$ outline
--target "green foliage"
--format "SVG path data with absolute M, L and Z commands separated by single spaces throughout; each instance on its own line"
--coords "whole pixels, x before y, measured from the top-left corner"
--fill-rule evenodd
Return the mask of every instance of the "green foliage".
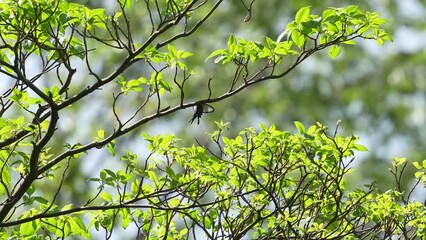
M 403 200 L 401 193 L 395 190 L 377 194 L 373 189 L 346 191 L 344 178 L 350 170 L 349 164 L 354 160 L 354 152 L 366 149 L 357 143 L 357 137 L 329 136 L 327 128 L 319 124 L 307 128 L 299 122 L 294 123 L 300 133 L 295 134 L 262 125 L 260 133 L 249 127 L 234 138 L 224 137 L 225 125 L 218 123 L 219 129 L 210 135 L 216 146 L 210 150 L 200 146 L 182 147 L 173 135 L 155 136 L 144 135 L 151 153 L 145 161 L 141 161 L 140 157 L 129 151 L 120 158 L 123 166 L 119 171 L 103 169 L 98 178 L 90 179 L 99 184 L 98 211 L 89 206 L 77 208 L 66 206 L 59 210 L 53 206 L 45 207 L 50 203 L 44 201 L 39 210 L 34 209 L 22 216 L 23 222 L 16 230 L 16 236 L 33 236 L 42 230 L 59 237 L 78 235 L 87 238 L 89 228 L 112 230 L 116 219 L 121 219 L 123 229 L 132 224 L 139 226 L 149 239 L 167 237 L 176 238 L 189 237 L 188 229 L 200 228 L 207 238 L 214 239 L 223 236 L 234 239 L 245 237 L 261 239 L 282 237 L 287 238 L 306 236 L 324 239 L 338 237 L 349 239 L 364 237 L 394 235 L 410 232 L 418 236 L 423 236 L 423 224 L 424 206 L 416 201 L 403 205 L 397 203 Z M 65 215 L 67 211 L 78 212 L 90 210 L 91 223 L 86 227 L 80 218 L 82 214 Z M 392 230 L 405 221 L 402 229 Z M 370 225 L 369 232 L 362 229 Z
M 379 17 L 378 13 L 363 12 L 356 6 L 350 6 L 346 8 L 330 8 L 324 11 L 321 16 L 310 14 L 310 7 L 303 7 L 296 13 L 295 20 L 287 25 L 285 30 L 276 41 L 266 38 L 266 43 L 251 42 L 243 39 L 239 39 L 232 35 L 228 41 L 228 49 L 222 49 L 214 51 L 209 57 L 210 58 L 220 55 L 214 61 L 225 63 L 233 61 L 243 61 L 240 59 L 245 59 L 254 61 L 260 58 L 267 58 L 275 62 L 280 61 L 284 56 L 298 54 L 301 50 L 308 52 L 331 46 L 329 53 L 330 58 L 336 58 L 340 53 L 341 49 L 340 44 L 355 44 L 354 39 L 360 38 L 365 39 L 373 39 L 382 46 L 385 41 L 392 41 L 391 37 L 380 27 L 387 21 Z M 280 41 L 287 35 L 288 40 Z M 311 50 L 306 51 L 307 47 Z
M 421 166 L 419 162 L 414 162 L 413 164 L 417 170 L 416 174 L 415 172 L 415 177 L 424 185 L 426 185 L 426 160 L 423 160 Z

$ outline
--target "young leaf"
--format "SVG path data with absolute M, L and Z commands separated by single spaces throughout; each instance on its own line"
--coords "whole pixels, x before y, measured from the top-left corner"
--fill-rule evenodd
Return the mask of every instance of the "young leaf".
M 110 194 L 106 192 L 102 192 L 100 196 L 100 197 L 108 202 L 111 202 L 112 200 L 112 198 Z
M 306 129 L 304 125 L 300 122 L 299 121 L 295 121 L 294 123 L 299 132 L 299 133 L 303 134 L 306 133 Z
M 300 31 L 296 30 L 294 31 L 292 31 L 291 38 L 296 45 L 300 48 L 302 48 L 305 43 L 306 40 L 305 37 Z
M 341 50 L 340 46 L 336 45 L 335 45 L 331 46 L 331 47 L 329 51 L 329 56 L 332 60 L 333 59 L 340 55 Z
M 303 7 L 299 9 L 299 10 L 296 14 L 295 18 L 295 22 L 299 24 L 301 23 L 309 20 L 310 12 L 310 6 L 306 6 L 308 7 Z

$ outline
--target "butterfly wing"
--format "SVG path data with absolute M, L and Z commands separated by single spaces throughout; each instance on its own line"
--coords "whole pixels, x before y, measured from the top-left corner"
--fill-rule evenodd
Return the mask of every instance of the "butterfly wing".
M 207 104 L 203 104 L 203 113 L 210 113 L 215 111 L 215 110 L 211 105 Z

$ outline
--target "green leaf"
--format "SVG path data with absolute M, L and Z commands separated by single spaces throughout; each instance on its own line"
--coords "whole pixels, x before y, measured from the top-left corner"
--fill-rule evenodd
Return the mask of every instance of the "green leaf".
M 97 133 L 98 133 L 98 138 L 100 139 L 104 139 L 105 137 L 105 131 L 103 129 L 99 129 Z
M 104 169 L 101 171 L 104 171 L 110 176 L 114 179 L 118 178 L 117 177 L 116 175 L 112 170 L 108 169 Z
M 355 14 L 359 12 L 359 7 L 356 5 L 351 5 L 347 7 L 347 13 L 351 15 L 351 16 L 355 16 Z
M 108 151 L 109 151 L 112 156 L 115 156 L 115 141 L 111 141 L 111 142 L 107 144 Z
M 157 175 L 154 171 L 148 170 L 147 172 L 149 177 L 153 182 L 157 182 L 158 180 Z
M 110 194 L 106 192 L 102 192 L 100 195 L 101 198 L 109 202 L 112 202 L 112 198 Z
M 341 50 L 340 46 L 336 45 L 332 45 L 329 51 L 329 56 L 332 60 L 333 59 L 340 55 Z
M 62 210 L 60 211 L 64 211 L 72 209 L 73 205 L 74 204 L 68 204 L 66 205 L 60 209 Z
M 123 14 L 122 12 L 116 12 L 115 14 L 114 12 L 113 18 L 112 16 L 113 21 L 118 21 L 119 19 Z
M 118 84 L 122 87 L 124 87 L 126 83 L 126 80 L 123 76 L 119 75 L 117 81 Z
M 122 218 L 122 227 L 126 230 L 129 225 L 130 224 L 132 215 L 129 213 L 129 209 L 127 208 L 126 208 L 119 211 L 123 214 L 121 214 Z
M 0 135 L 4 135 L 8 136 L 11 131 L 13 130 L 12 126 L 6 125 L 7 126 L 2 126 L 0 129 Z
M 226 52 L 227 51 L 223 49 L 219 49 L 214 51 L 207 57 L 206 61 L 209 59 L 214 57 L 218 55 L 224 55 Z
M 291 33 L 291 38 L 296 45 L 300 48 L 302 48 L 305 43 L 306 40 L 305 37 L 300 31 L 296 30 Z
M 133 180 L 131 185 L 131 189 L 132 193 L 136 194 L 135 195 L 139 193 L 140 185 L 140 183 L 139 178 L 138 180 L 137 178 Z
M 174 198 L 170 201 L 169 205 L 172 207 L 178 207 L 180 204 L 181 200 L 178 199 L 178 198 Z
M 72 217 L 74 218 L 69 218 L 68 221 L 70 229 L 71 235 L 81 235 L 81 236 L 86 238 L 90 238 L 90 235 L 87 230 L 82 219 L 81 219 L 77 217 Z
M 7 189 L 3 186 L 5 185 L 0 185 L 0 196 L 2 196 L 6 194 L 7 193 Z
M 348 40 L 341 42 L 344 44 L 352 45 L 355 45 L 357 43 L 353 40 Z
M 172 168 L 168 166 L 167 165 L 166 170 L 167 175 L 173 179 L 175 179 L 176 175 Z
M 11 175 L 10 168 L 6 165 L 4 165 L 4 163 L 1 159 L 0 161 L 0 166 L 4 166 L 1 169 L 1 177 L 2 183 L 7 184 L 5 185 L 9 185 L 11 182 Z
M 143 90 L 141 86 L 140 88 L 141 81 L 138 79 L 133 79 L 135 80 L 131 80 L 127 82 L 127 87 L 130 91 L 131 90 L 138 92 L 141 92 Z
M 372 22 L 372 24 L 379 26 L 383 24 L 389 22 L 385 19 L 381 18 L 375 18 Z
M 336 15 L 336 11 L 333 9 L 327 9 L 323 11 L 322 16 L 322 21 L 326 21 L 328 18 Z
M 354 144 L 354 148 L 359 151 L 368 151 L 368 148 L 362 145 L 358 144 Z
M 20 225 L 20 234 L 22 234 L 24 236 L 32 236 L 37 232 L 40 227 L 40 224 L 39 226 L 38 221 L 29 221 L 31 222 L 24 223 Z
M 187 58 L 194 55 L 193 53 L 184 51 L 185 50 L 179 50 L 178 53 L 178 57 L 183 59 L 186 58 Z
M 119 0 L 119 1 L 121 5 L 122 6 L 126 8 L 131 8 L 132 6 L 132 1 L 134 0 Z
M 35 191 L 35 189 L 34 185 L 32 185 L 27 189 L 26 193 L 31 196 Z
M 232 33 L 229 38 L 227 44 L 229 49 L 230 48 L 232 47 L 230 46 L 237 44 L 236 38 Z
M 170 44 L 167 45 L 167 46 L 169 53 L 172 57 L 174 59 L 178 57 L 178 54 L 176 48 Z
M 232 142 L 232 140 L 226 137 L 222 137 L 222 140 L 226 146 L 230 146 L 229 147 L 233 145 Z
M 188 228 L 186 228 L 182 229 L 179 233 L 179 239 L 184 239 L 184 238 L 188 233 L 189 229 L 188 231 Z
M 33 198 L 35 199 L 34 200 L 42 204 L 47 204 L 50 202 L 48 200 L 42 197 L 38 196 L 37 196 Z
M 401 165 L 406 162 L 406 158 L 395 158 L 397 157 L 393 158 L 392 166 L 393 165 L 395 167 L 397 167 Z
M 204 222 L 204 226 L 206 229 L 210 229 L 212 225 L 213 221 L 209 216 L 206 216 L 203 218 Z
M 296 127 L 299 132 L 299 133 L 303 134 L 306 133 L 306 129 L 304 125 L 300 122 L 299 121 L 295 121 L 294 123 Z
M 414 167 L 417 169 L 421 169 L 422 168 L 418 162 L 413 162 Z
M 214 63 L 218 63 L 222 61 L 223 59 L 223 64 L 227 62 L 228 61 L 230 60 L 225 56 L 221 56 L 217 58 L 214 60 Z
M 304 7 L 300 8 L 296 14 L 295 18 L 295 22 L 299 24 L 303 22 L 308 21 L 310 18 L 310 6 L 306 6 L 308 7 Z
M 159 81 L 159 85 L 166 90 L 166 91 L 171 92 L 172 88 L 167 82 L 163 81 Z
M 238 51 L 237 40 L 235 36 L 231 34 L 228 40 L 228 43 L 227 43 L 229 51 L 232 55 L 236 54 Z
M 100 179 L 104 181 L 105 181 L 106 177 L 106 172 L 102 170 L 99 175 L 100 175 Z
M 132 179 L 133 179 L 134 176 L 131 174 L 126 173 L 122 170 L 120 169 L 117 173 L 117 177 L 120 181 L 121 183 L 125 184 Z

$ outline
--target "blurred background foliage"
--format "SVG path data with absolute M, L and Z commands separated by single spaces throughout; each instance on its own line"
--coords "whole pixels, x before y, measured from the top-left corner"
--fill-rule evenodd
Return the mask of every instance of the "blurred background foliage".
M 234 68 L 230 65 L 214 64 L 213 60 L 204 61 L 214 49 L 225 48 L 230 33 L 250 40 L 261 41 L 267 36 L 275 40 L 285 29 L 286 24 L 292 20 L 299 8 L 311 5 L 311 13 L 319 14 L 328 7 L 341 7 L 356 3 L 363 11 L 377 11 L 390 22 L 385 26 L 395 41 L 381 46 L 372 41 L 358 41 L 356 45 L 345 45 L 339 58 L 330 60 L 327 50 L 313 56 L 284 78 L 271 81 L 249 88 L 236 96 L 214 104 L 216 112 L 203 116 L 201 125 L 187 123 L 193 114 L 189 109 L 147 124 L 133 134 L 118 140 L 117 145 L 123 153 L 127 148 L 144 158 L 148 153 L 140 136 L 140 132 L 157 133 L 173 133 L 187 145 L 197 144 L 195 140 L 207 145 L 208 136 L 204 132 L 212 132 L 215 128 L 214 121 L 230 122 L 230 135 L 234 134 L 247 127 L 258 127 L 260 123 L 267 125 L 275 124 L 277 128 L 294 131 L 293 122 L 297 120 L 309 125 L 321 122 L 333 129 L 340 118 L 341 123 L 339 128 L 342 134 L 353 134 L 361 137 L 361 141 L 370 151 L 365 154 L 357 154 L 356 169 L 350 176 L 350 184 L 357 187 L 377 179 L 379 187 L 384 190 L 393 187 L 389 169 L 392 157 L 406 157 L 412 161 L 426 160 L 426 70 L 425 66 L 426 58 L 426 0 L 341 1 L 308 1 L 258 0 L 254 2 L 250 20 L 244 21 L 248 13 L 240 1 L 226 1 L 197 32 L 174 43 L 175 47 L 195 54 L 185 61 L 194 74 L 190 79 L 185 95 L 194 100 L 207 98 L 207 80 L 213 76 L 213 94 L 218 93 L 222 82 L 233 78 Z M 93 111 L 88 112 L 77 108 L 69 110 L 73 117 L 60 119 L 68 138 L 58 139 L 58 144 L 93 137 L 99 128 L 114 130 L 111 124 L 112 111 L 108 109 L 113 99 L 109 92 L 105 95 L 95 95 L 86 100 L 88 105 L 93 105 Z M 111 168 L 114 164 L 104 148 L 94 154 L 89 155 L 90 159 L 73 163 L 67 181 L 70 194 L 87 194 L 87 184 L 83 180 L 91 177 L 92 168 L 101 166 Z M 120 54 L 110 51 L 103 51 L 104 46 L 96 46 L 91 61 L 95 62 L 99 72 L 106 71 L 119 64 Z M 144 22 L 148 17 L 142 1 L 138 1 L 127 14 L 133 22 L 133 36 L 144 37 L 149 25 L 145 28 Z M 78 1 L 89 7 L 106 7 L 108 12 L 118 11 L 112 1 Z M 150 73 L 144 73 L 142 68 L 134 67 L 127 77 L 149 77 Z M 409 167 L 404 185 L 411 186 L 413 168 Z M 137 104 L 137 97 L 123 104 L 123 109 Z M 88 123 L 89 128 L 80 123 Z M 247 5 L 251 2 L 244 0 Z M 173 101 L 173 96 L 168 100 Z

